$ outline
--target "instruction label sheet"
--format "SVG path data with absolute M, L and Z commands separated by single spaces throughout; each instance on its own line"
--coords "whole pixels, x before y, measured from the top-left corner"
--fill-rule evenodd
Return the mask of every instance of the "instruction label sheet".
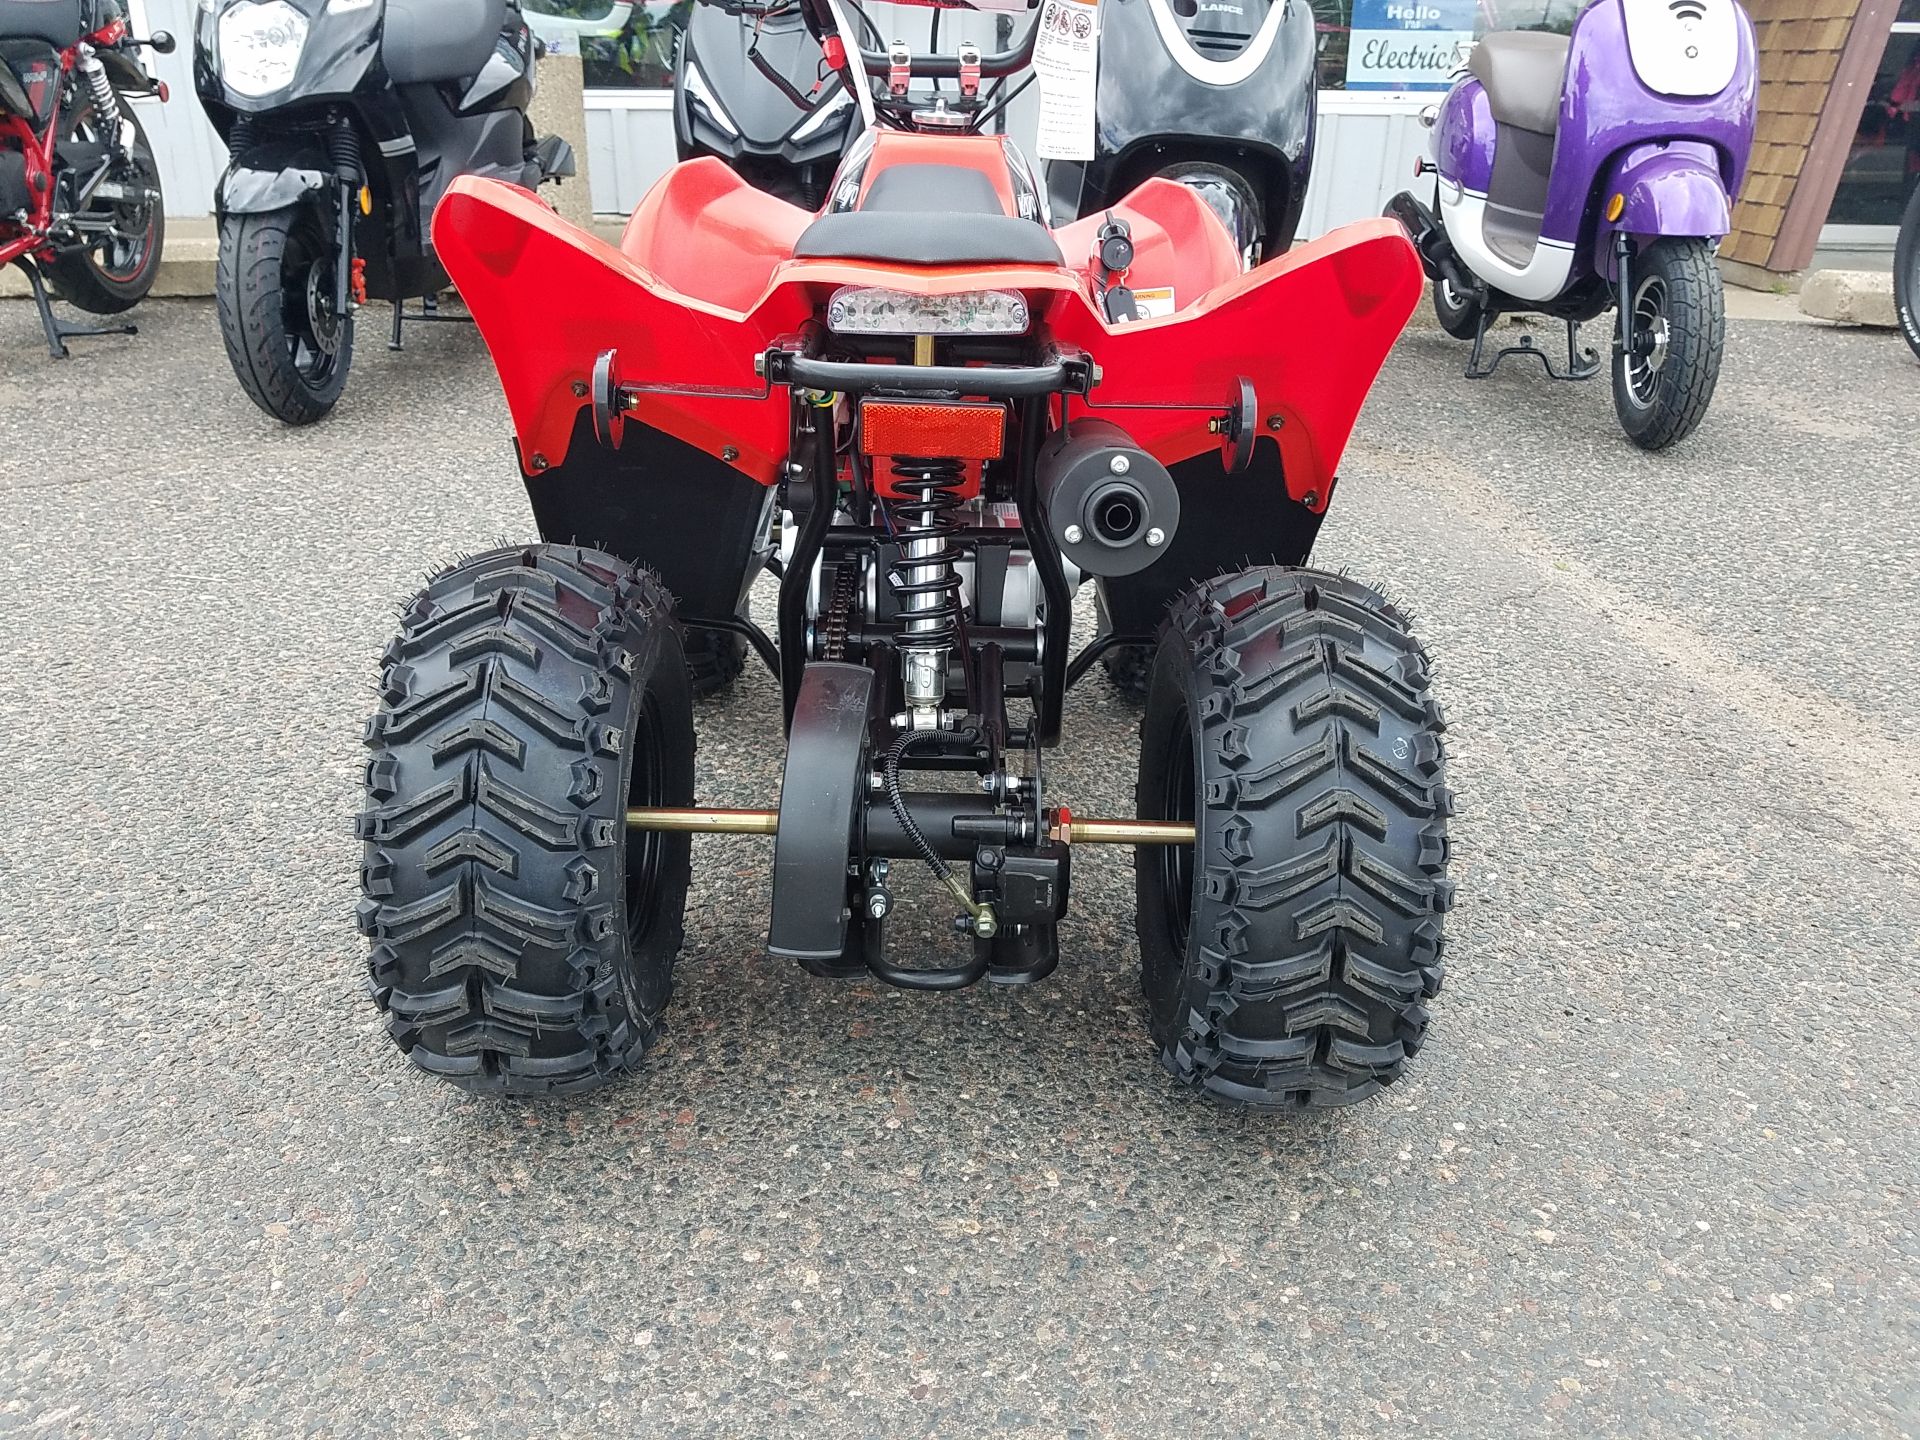
M 1095 152 L 1095 92 L 1098 34 L 1097 0 L 1043 0 L 1033 62 L 1040 92 L 1037 146 L 1041 158 L 1077 161 L 1093 160 Z

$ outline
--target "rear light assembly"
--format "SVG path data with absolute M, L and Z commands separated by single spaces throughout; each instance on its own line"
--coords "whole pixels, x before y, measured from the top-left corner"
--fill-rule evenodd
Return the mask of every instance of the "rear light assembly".
M 827 308 L 827 327 L 835 333 L 895 335 L 1000 335 L 1025 333 L 1029 325 L 1029 309 L 1025 297 L 1017 291 L 985 290 L 925 295 L 879 287 L 843 286 L 832 295 Z

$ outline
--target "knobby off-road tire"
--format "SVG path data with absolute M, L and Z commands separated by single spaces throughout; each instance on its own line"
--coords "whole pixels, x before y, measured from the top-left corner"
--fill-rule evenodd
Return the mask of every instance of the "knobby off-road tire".
M 1656 368 L 1622 350 L 1616 341 L 1612 367 L 1612 390 L 1618 421 L 1632 442 L 1649 451 L 1663 450 L 1688 436 L 1704 417 L 1717 383 L 1724 343 L 1724 298 L 1721 277 L 1705 240 L 1668 238 L 1657 241 L 1629 261 L 1629 293 L 1622 302 L 1632 315 L 1636 334 L 1644 323 L 1664 319 L 1667 339 Z
M 1916 356 L 1920 356 L 1920 187 L 1916 189 L 1906 208 L 1896 242 L 1894 276 L 1894 294 L 1897 318 L 1903 335 Z
M 1221 1099 L 1262 1108 L 1341 1105 L 1365 1098 L 1394 1080 L 1419 1048 L 1442 976 L 1442 915 L 1451 905 L 1441 714 L 1430 692 L 1427 658 L 1399 612 L 1372 589 L 1338 576 L 1263 566 L 1198 586 L 1176 605 L 1157 648 L 1142 731 L 1138 809 L 1142 817 L 1196 819 L 1196 847 L 1142 847 L 1136 852 L 1137 920 L 1150 1029 L 1167 1070 Z
M 533 546 L 478 555 L 438 575 L 404 612 L 401 631 L 383 657 L 380 709 L 368 724 L 360 928 L 371 938 L 370 982 L 393 1039 L 416 1064 L 469 1091 L 527 1095 L 588 1090 L 631 1068 L 656 1035 L 670 989 L 689 878 L 689 836 L 627 830 L 627 806 L 692 804 L 694 733 L 685 660 L 668 595 L 652 576 L 603 553 L 575 547 Z
M 1124 644 L 1113 647 L 1100 657 L 1101 666 L 1109 682 L 1122 696 L 1136 704 L 1143 704 L 1146 698 L 1148 679 L 1152 666 L 1154 651 L 1152 645 Z M 1101 592 L 1095 587 L 1096 634 L 1103 635 L 1110 632 L 1112 628 Z
M 747 644 L 746 637 L 729 632 L 687 627 L 684 631 L 684 646 L 693 696 L 697 698 L 708 698 L 724 692 L 743 673 Z
M 330 334 L 324 336 L 311 315 L 309 283 L 332 290 L 337 246 L 314 205 L 302 205 L 260 214 L 227 215 L 220 223 L 215 295 L 220 328 L 232 368 L 244 391 L 264 412 L 288 425 L 311 424 L 328 414 L 343 391 L 351 364 L 354 325 L 351 314 L 339 318 Z
M 1481 310 L 1480 302 L 1470 293 L 1464 294 L 1458 291 L 1447 280 L 1437 280 L 1432 283 L 1433 306 L 1437 321 L 1446 333 L 1456 339 L 1472 341 L 1477 335 Z
M 45 276 L 56 294 L 81 310 L 100 315 L 124 313 L 147 296 L 156 280 L 164 243 L 165 227 L 164 202 L 159 199 L 116 218 L 134 223 L 141 238 L 129 244 L 115 244 L 111 257 L 94 248 L 63 253 L 45 266 Z M 135 108 L 122 95 L 120 111 L 132 134 L 128 148 L 132 166 L 157 192 L 160 188 L 160 175 L 154 153 Z M 89 139 L 97 134 L 91 105 L 71 117 L 66 128 L 70 137 Z M 128 207 L 89 206 L 92 215 Z

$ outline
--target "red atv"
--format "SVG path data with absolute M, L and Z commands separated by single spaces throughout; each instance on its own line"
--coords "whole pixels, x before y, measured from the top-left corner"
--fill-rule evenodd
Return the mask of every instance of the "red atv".
M 1194 189 L 1151 178 L 1109 213 L 1050 229 L 1043 190 L 1014 144 L 980 130 L 1035 39 L 1002 54 L 864 53 L 830 0 L 801 0 L 830 63 L 846 70 L 871 119 L 814 215 L 754 189 L 712 158 L 679 164 L 641 201 L 617 249 L 564 222 L 527 190 L 460 178 L 434 216 L 434 241 L 489 346 L 502 380 L 541 543 L 479 555 L 440 573 L 411 604 L 383 662 L 381 707 L 368 726 L 361 920 L 390 1034 L 415 1063 L 469 1090 L 522 1094 L 585 1090 L 634 1067 L 659 1030 L 680 945 L 693 832 L 774 838 L 769 950 L 816 973 L 932 990 L 1040 980 L 1056 966 L 1076 844 L 1135 844 L 1140 951 L 1149 1028 L 1171 1073 L 1224 1099 L 1270 1107 L 1350 1103 L 1393 1081 L 1419 1047 L 1440 977 L 1450 801 L 1426 657 L 1397 608 L 1357 581 L 1304 569 L 1362 398 L 1422 291 L 1418 257 L 1394 221 L 1360 222 L 1246 272 L 1228 230 Z M 683 651 L 686 631 L 744 635 L 782 683 L 788 747 L 779 809 L 715 810 L 694 803 L 694 711 Z M 1064 694 L 1107 646 L 1153 644 L 1133 819 L 1084 819 L 1044 786 L 1041 756 L 1060 739 Z M 897 863 L 928 866 L 957 909 L 966 963 L 933 969 L 887 955 Z M 1109 626 L 1072 656 L 1073 597 L 1091 579 Z M 739 617 L 762 568 L 780 576 L 775 636 Z

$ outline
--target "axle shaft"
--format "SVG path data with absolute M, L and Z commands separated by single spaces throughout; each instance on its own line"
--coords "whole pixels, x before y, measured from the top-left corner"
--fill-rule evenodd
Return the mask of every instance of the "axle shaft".
M 773 835 L 778 827 L 779 811 L 765 809 L 664 808 L 630 808 L 626 813 L 627 824 L 634 829 L 710 834 Z M 1154 821 L 1131 819 L 1070 819 L 1052 828 L 1054 839 L 1080 844 L 1177 845 L 1195 843 L 1195 826 L 1190 822 Z

